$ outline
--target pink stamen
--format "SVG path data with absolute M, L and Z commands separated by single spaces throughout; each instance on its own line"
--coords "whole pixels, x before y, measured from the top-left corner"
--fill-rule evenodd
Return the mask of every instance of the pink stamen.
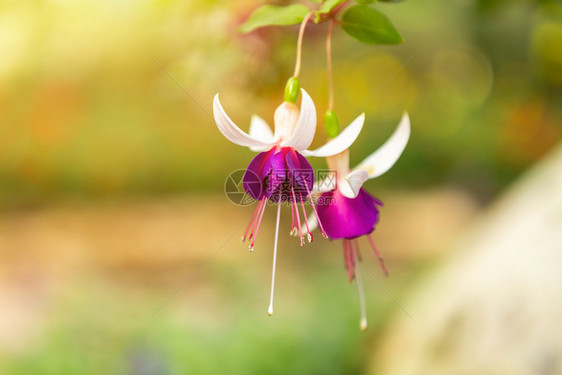
M 347 268 L 349 281 L 350 283 L 353 281 L 354 275 L 353 265 L 351 259 L 351 251 L 350 247 L 349 240 L 344 239 L 343 242 Z
M 259 205 L 258 203 L 257 213 L 256 217 L 255 217 L 253 222 L 252 229 L 248 238 L 248 240 L 251 240 L 254 234 L 255 229 L 257 224 L 257 220 L 258 220 L 260 214 L 263 207 L 263 197 L 261 201 L 260 199 Z
M 301 202 L 302 209 L 305 223 L 307 231 L 307 238 L 309 243 L 311 243 L 313 241 L 313 237 L 310 231 L 308 223 L 307 216 L 304 204 L 304 202 Z
M 326 238 L 328 238 L 328 237 L 324 229 L 318 214 L 316 209 L 315 204 L 313 200 L 309 189 L 307 185 L 305 183 L 305 185 L 309 199 L 310 199 L 313 210 L 318 222 L 319 227 L 323 236 Z
M 259 218 L 257 222 L 256 230 L 255 231 L 255 235 L 254 233 L 251 235 L 252 241 L 250 245 L 250 251 L 253 251 L 254 247 L 255 240 L 259 231 L 259 230 L 265 209 L 267 200 L 266 198 L 263 198 L 263 200 L 261 212 Z
M 291 187 L 293 198 L 294 201 L 291 203 L 296 207 L 294 207 L 297 220 L 298 228 L 298 233 L 300 238 L 301 244 L 301 246 L 303 246 L 305 242 L 302 234 L 301 227 L 300 217 L 298 211 L 298 207 L 295 193 L 293 187 Z
M 355 269 L 355 265 L 357 261 L 355 255 L 355 253 L 353 245 L 353 241 L 351 240 L 349 240 L 348 243 L 350 254 L 351 264 L 353 265 L 354 271 Z
M 356 252 L 357 257 L 359 262 L 361 262 L 363 261 L 362 256 L 360 252 L 359 244 L 358 239 L 354 239 L 353 241 L 355 250 Z
M 254 227 L 254 222 L 258 213 L 261 208 L 261 201 L 260 201 L 255 209 L 251 219 L 242 237 L 241 242 L 244 243 L 246 239 L 251 226 L 252 227 Z
M 384 263 L 384 258 L 382 257 L 374 243 L 374 242 L 370 234 L 366 236 L 368 237 L 368 239 L 373 250 L 379 261 L 380 266 L 386 276 L 388 277 L 388 275 L 389 275 Z
M 295 235 L 295 220 L 294 207 L 292 203 L 290 202 L 289 201 L 289 205 L 291 209 L 292 222 L 290 235 Z

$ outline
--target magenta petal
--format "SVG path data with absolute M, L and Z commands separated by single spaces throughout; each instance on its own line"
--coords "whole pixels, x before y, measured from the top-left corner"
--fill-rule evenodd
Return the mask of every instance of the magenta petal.
M 348 238 L 353 238 L 372 233 L 379 218 L 378 204 L 383 205 L 380 201 L 372 196 L 363 189 L 360 189 L 358 196 L 352 199 L 344 196 L 338 191 L 333 191 L 322 194 L 318 201 L 317 209 L 319 218 L 329 238 L 333 239 Z
M 366 192 L 367 195 L 369 199 L 371 199 L 374 203 L 374 204 L 382 207 L 383 206 L 383 202 L 377 198 L 373 196 Z
M 285 163 L 285 159 L 282 152 L 278 152 L 270 159 L 268 163 L 269 173 L 267 176 L 264 193 L 266 197 L 270 197 L 279 189 L 281 184 L 285 181 L 287 175 L 287 171 Z
M 289 149 L 286 153 L 286 161 L 291 175 L 292 181 L 296 191 L 305 196 L 306 196 L 308 191 L 312 191 L 314 183 L 314 171 L 304 156 L 293 150 Z
M 257 155 L 249 164 L 243 178 L 243 186 L 246 192 L 253 198 L 257 200 L 261 199 L 263 196 L 265 178 L 269 171 L 269 162 L 273 153 L 272 150 L 267 152 L 263 152 Z
M 280 150 L 273 149 L 268 152 L 258 154 L 252 161 L 248 167 L 243 180 L 243 186 L 247 193 L 255 199 L 260 199 L 265 197 L 274 202 L 283 201 L 292 201 L 303 202 L 307 200 L 308 192 L 312 190 L 314 182 L 314 171 L 306 159 L 297 152 L 287 147 Z

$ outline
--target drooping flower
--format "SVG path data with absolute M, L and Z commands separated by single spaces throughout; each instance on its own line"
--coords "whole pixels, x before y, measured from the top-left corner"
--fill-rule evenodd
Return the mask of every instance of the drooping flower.
M 361 259 L 358 237 L 366 236 L 385 274 L 387 273 L 383 260 L 372 239 L 371 234 L 379 220 L 379 208 L 383 205 L 381 201 L 370 194 L 362 188 L 363 183 L 369 179 L 375 178 L 387 172 L 396 162 L 405 148 L 410 136 L 410 122 L 408 116 L 405 112 L 397 128 L 388 140 L 378 149 L 364 160 L 356 167 L 350 170 L 349 165 L 349 150 L 345 150 L 338 154 L 326 158 L 332 174 L 323 181 L 317 182 L 314 191 L 322 194 L 318 197 L 317 215 L 323 226 L 324 230 L 331 240 L 343 239 L 344 259 L 350 283 L 356 278 L 360 289 L 360 300 L 362 312 L 361 328 L 366 329 L 367 323 L 360 274 L 356 270 L 357 261 Z M 315 221 L 311 220 L 310 226 L 315 227 Z M 337 140 L 338 136 L 328 144 Z
M 291 206 L 292 222 L 291 233 L 299 235 L 301 244 L 305 243 L 305 235 L 310 243 L 313 239 L 305 211 L 304 203 L 311 195 L 314 184 L 314 172 L 303 154 L 311 156 L 325 157 L 338 154 L 347 149 L 358 135 L 363 124 L 363 120 L 357 122 L 346 132 L 342 132 L 341 137 L 320 149 L 313 152 L 306 150 L 312 142 L 316 128 L 316 109 L 312 100 L 305 90 L 301 88 L 302 100 L 300 111 L 295 103 L 298 90 L 293 102 L 285 101 L 276 109 L 274 117 L 275 129 L 273 133 L 267 123 L 256 114 L 252 117 L 249 134 L 241 130 L 227 115 L 221 105 L 217 94 L 214 99 L 213 108 L 215 120 L 221 133 L 232 142 L 260 153 L 250 162 L 243 179 L 243 187 L 248 194 L 259 202 L 242 239 L 250 241 L 249 249 L 253 251 L 255 242 L 265 210 L 268 201 L 277 203 L 277 216 L 275 236 L 272 281 L 271 302 L 267 313 L 272 314 L 272 306 L 281 202 L 286 202 Z M 315 221 L 326 238 L 327 236 L 314 204 L 311 205 L 315 214 Z M 301 229 L 301 216 L 299 212 L 299 205 L 302 210 L 305 229 Z

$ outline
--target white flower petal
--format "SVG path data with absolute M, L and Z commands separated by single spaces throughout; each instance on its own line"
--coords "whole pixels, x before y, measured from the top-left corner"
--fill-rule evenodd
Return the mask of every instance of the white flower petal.
M 247 134 L 234 124 L 225 112 L 220 103 L 218 94 L 216 94 L 214 98 L 213 107 L 214 116 L 217 126 L 222 134 L 229 140 L 234 143 L 242 146 L 251 147 L 270 147 L 274 144 L 271 142 L 266 142 L 255 138 Z
M 267 142 L 273 141 L 273 133 L 266 121 L 256 114 L 252 115 L 249 132 L 249 135 L 257 139 Z
M 377 150 L 369 156 L 355 168 L 365 170 L 368 174 L 369 178 L 374 178 L 383 174 L 391 168 L 399 158 L 406 146 L 410 136 L 410 122 L 408 114 L 405 112 L 396 130 L 386 142 Z
M 316 128 L 316 123 L 317 119 L 315 106 L 312 100 L 305 90 L 301 88 L 302 98 L 299 120 L 298 121 L 293 132 L 290 137 L 282 142 L 281 146 L 286 147 L 291 147 L 298 151 L 302 151 L 309 147 L 313 140 Z
M 339 191 L 347 198 L 354 198 L 358 195 L 359 191 L 364 183 L 366 181 L 370 178 L 366 171 L 362 169 L 358 169 L 349 173 L 343 180 L 340 180 L 340 186 L 338 186 Z
M 302 151 L 303 156 L 325 157 L 338 154 L 349 148 L 357 138 L 361 131 L 365 120 L 365 115 L 364 113 L 359 116 L 337 136 L 326 144 L 315 150 L 306 150 Z
M 253 115 L 251 119 L 250 127 L 249 131 L 249 135 L 255 139 L 266 142 L 270 143 L 274 143 L 273 133 L 267 122 L 257 115 Z M 271 146 L 259 147 L 255 147 L 253 146 L 249 148 L 253 151 L 258 152 L 266 151 Z
M 275 130 L 274 137 L 276 139 L 288 139 L 291 135 L 295 128 L 300 116 L 300 110 L 296 104 L 287 102 L 282 102 L 276 109 L 274 115 L 274 126 Z

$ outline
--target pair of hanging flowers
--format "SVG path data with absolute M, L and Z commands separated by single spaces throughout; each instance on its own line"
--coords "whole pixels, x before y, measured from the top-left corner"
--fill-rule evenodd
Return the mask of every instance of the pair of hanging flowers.
M 334 16 L 342 7 L 336 8 L 338 1 L 325 1 L 322 6 L 325 12 L 317 16 L 316 20 L 331 19 L 327 43 L 327 55 L 330 92 L 329 109 L 325 116 L 325 124 L 329 139 L 326 144 L 315 150 L 308 150 L 316 134 L 317 116 L 315 104 L 307 92 L 300 88 L 299 80 L 302 39 L 305 27 L 312 15 L 308 13 L 303 16 L 297 46 L 297 61 L 294 76 L 288 80 L 285 92 L 285 101 L 278 106 L 274 114 L 274 130 L 270 128 L 266 121 L 256 115 L 252 116 L 248 134 L 233 122 L 222 107 L 218 94 L 214 97 L 213 108 L 214 118 L 220 132 L 230 141 L 258 153 L 249 164 L 243 179 L 243 188 L 258 203 L 241 241 L 248 241 L 250 251 L 254 250 L 262 219 L 268 202 L 276 206 L 276 218 L 270 302 L 267 313 L 272 316 L 281 206 L 286 203 L 291 209 L 292 220 L 290 233 L 298 237 L 301 245 L 313 241 L 313 232 L 317 227 L 323 236 L 332 240 L 342 240 L 349 281 L 357 280 L 360 294 L 361 317 L 360 328 L 366 330 L 367 324 L 363 287 L 357 265 L 361 257 L 359 250 L 358 238 L 366 236 L 383 270 L 387 274 L 382 258 L 374 243 L 371 234 L 379 220 L 379 210 L 383 203 L 361 187 L 369 179 L 376 178 L 389 170 L 402 154 L 410 135 L 410 124 L 408 114 L 404 114 L 396 130 L 384 144 L 353 169 L 349 168 L 349 149 L 361 132 L 365 121 L 365 113 L 361 114 L 340 132 L 337 117 L 331 109 L 333 105 L 333 91 L 331 73 L 331 36 L 335 21 Z M 315 181 L 315 174 L 306 157 L 317 157 L 326 158 L 330 173 L 323 181 Z M 307 215 L 305 205 L 308 200 L 313 211 Z M 300 93 L 301 100 L 300 109 L 296 104 Z M 332 8 L 324 9 L 326 3 L 332 4 Z
M 254 249 L 255 242 L 268 200 L 277 204 L 277 213 L 274 248 L 274 266 L 272 274 L 272 291 L 268 314 L 273 315 L 273 295 L 281 203 L 287 202 L 291 208 L 292 215 L 291 234 L 300 236 L 301 246 L 305 243 L 305 236 L 312 242 L 312 231 L 318 227 L 324 236 L 333 240 L 342 239 L 349 280 L 353 280 L 357 274 L 355 270 L 359 255 L 357 238 L 367 236 L 385 272 L 384 263 L 370 235 L 379 220 L 379 208 L 383 203 L 362 188 L 363 183 L 369 179 L 380 176 L 391 168 L 404 150 L 410 135 L 409 116 L 405 113 L 396 130 L 383 145 L 351 171 L 349 165 L 349 148 L 357 138 L 363 126 L 366 115 L 362 114 L 337 136 L 323 146 L 315 150 L 308 150 L 316 131 L 316 112 L 314 103 L 303 88 L 300 114 L 295 104 L 287 102 L 282 103 L 277 109 L 274 116 L 275 132 L 273 132 L 265 121 L 256 115 L 252 117 L 249 134 L 240 129 L 228 116 L 220 103 L 218 93 L 215 97 L 213 108 L 215 120 L 220 131 L 231 142 L 260 152 L 250 163 L 244 176 L 243 185 L 246 192 L 259 202 L 242 239 L 250 241 L 250 252 Z M 313 171 L 305 156 L 326 157 L 331 175 L 315 184 Z M 308 197 L 314 214 L 308 220 L 304 204 Z M 321 194 L 320 203 L 316 208 L 312 194 Z M 302 225 L 299 210 L 302 210 Z

